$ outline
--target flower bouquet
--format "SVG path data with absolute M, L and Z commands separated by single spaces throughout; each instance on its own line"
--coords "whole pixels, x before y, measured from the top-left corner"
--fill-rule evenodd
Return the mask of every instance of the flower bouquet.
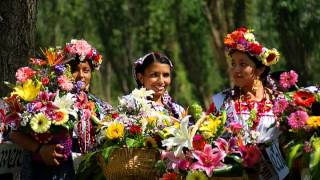
M 66 64 L 65 52 L 60 48 L 50 48 L 43 51 L 44 58 L 30 58 L 30 66 L 19 68 L 16 73 L 16 84 L 6 83 L 14 89 L 9 96 L 4 98 L 6 105 L 5 123 L 6 127 L 13 129 L 18 129 L 31 136 L 40 143 L 61 144 L 64 148 L 61 152 L 64 156 L 65 161 L 71 154 L 72 140 L 70 136 L 70 131 L 81 116 L 88 108 L 84 105 L 85 93 L 81 93 L 80 90 L 84 84 L 80 81 L 76 83 L 72 77 L 71 73 L 70 66 Z M 35 160 L 41 161 L 40 156 L 34 155 Z M 80 92 L 78 94 L 73 92 Z
M 225 128 L 226 116 L 225 112 L 218 116 L 203 113 L 200 107 L 194 104 L 190 112 L 199 112 L 190 116 L 184 117 L 179 124 L 167 128 L 168 133 L 162 143 L 162 145 L 168 149 L 162 151 L 161 155 L 161 159 L 158 163 L 157 166 L 163 175 L 162 179 L 226 179 L 243 179 L 241 170 L 242 164 L 251 162 L 254 166 L 254 161 L 250 159 L 248 153 L 252 154 L 254 151 L 244 146 L 241 147 L 239 141 L 236 137 L 232 138 L 224 137 L 222 136 L 229 130 Z M 189 119 L 198 119 L 195 124 L 189 123 Z M 245 150 L 247 150 L 248 154 L 244 154 Z M 251 160 L 247 161 L 246 158 Z
M 130 179 L 134 178 L 143 179 L 150 179 L 150 177 L 156 177 L 154 166 L 159 157 L 159 152 L 157 148 L 161 146 L 161 140 L 165 133 L 164 129 L 169 126 L 170 126 L 179 121 L 162 112 L 156 110 L 152 108 L 152 101 L 148 99 L 152 97 L 153 91 L 142 88 L 140 89 L 136 89 L 130 94 L 119 99 L 118 114 L 111 115 L 102 120 L 96 136 L 97 142 L 101 145 L 103 158 L 100 157 L 101 162 L 105 175 L 109 179 Z
M 320 175 L 320 136 L 320 91 L 319 87 L 313 86 L 306 88 L 299 88 L 296 84 L 298 80 L 298 75 L 292 70 L 289 72 L 285 72 L 280 75 L 279 85 L 282 89 L 287 90 L 292 87 L 296 89 L 285 92 L 283 96 L 277 99 L 274 108 L 274 112 L 279 116 L 285 139 L 285 148 L 289 167 L 296 167 L 296 159 L 302 159 L 299 164 L 305 164 L 298 169 L 302 170 L 303 166 L 309 167 L 312 177 L 314 178 Z

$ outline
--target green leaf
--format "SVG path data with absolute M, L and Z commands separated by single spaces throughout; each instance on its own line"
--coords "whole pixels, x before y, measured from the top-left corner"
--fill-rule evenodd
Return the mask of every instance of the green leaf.
M 299 152 L 300 154 L 303 147 L 304 146 L 300 143 L 298 144 L 297 144 L 290 148 L 288 157 L 287 162 L 288 160 L 288 167 L 291 168 L 294 160 L 299 156 Z
M 130 148 L 135 148 L 143 146 L 142 145 L 141 141 L 138 137 L 137 141 L 136 139 L 128 138 L 127 136 L 126 141 L 126 145 Z
M 311 171 L 315 169 L 319 163 L 320 161 L 320 138 L 314 138 L 314 140 L 312 142 L 314 150 L 313 153 L 311 153 L 310 163 L 309 166 L 311 170 Z

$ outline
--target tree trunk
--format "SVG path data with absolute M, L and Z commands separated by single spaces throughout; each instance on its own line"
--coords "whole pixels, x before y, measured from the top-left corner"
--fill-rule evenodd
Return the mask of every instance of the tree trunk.
M 9 90 L 4 84 L 3 82 L 6 81 L 13 83 L 15 82 L 15 71 L 20 67 L 27 64 L 29 56 L 34 53 L 35 36 L 36 10 L 37 4 L 37 0 L 1 0 L 0 3 L 0 69 L 0 96 L 2 97 L 8 94 Z

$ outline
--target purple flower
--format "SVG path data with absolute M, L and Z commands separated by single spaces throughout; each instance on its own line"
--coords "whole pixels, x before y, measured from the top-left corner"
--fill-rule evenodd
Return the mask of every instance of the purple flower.
M 63 64 L 59 64 L 55 66 L 55 71 L 57 75 L 62 75 L 66 69 L 64 65 Z
M 79 92 L 80 92 L 80 90 L 84 88 L 85 84 L 83 81 L 77 81 L 75 85 L 76 91 Z
M 299 111 L 301 110 L 294 112 L 289 115 L 288 120 L 288 124 L 289 124 L 291 128 L 296 129 L 303 128 L 305 126 L 306 122 L 309 117 L 307 113 L 304 111 Z

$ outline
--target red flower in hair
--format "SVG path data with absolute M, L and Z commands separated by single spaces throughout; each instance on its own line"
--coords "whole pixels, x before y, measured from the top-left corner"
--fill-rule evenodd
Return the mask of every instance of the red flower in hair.
M 247 28 L 243 27 L 241 27 L 235 30 L 238 31 L 247 32 Z
M 250 53 L 253 54 L 258 55 L 262 53 L 262 46 L 259 44 L 255 43 L 251 43 L 249 49 Z
M 296 92 L 295 92 L 293 96 L 294 100 L 297 105 L 301 105 L 306 107 L 310 107 L 315 100 L 316 100 L 314 96 L 311 92 L 303 91 L 298 91 Z

